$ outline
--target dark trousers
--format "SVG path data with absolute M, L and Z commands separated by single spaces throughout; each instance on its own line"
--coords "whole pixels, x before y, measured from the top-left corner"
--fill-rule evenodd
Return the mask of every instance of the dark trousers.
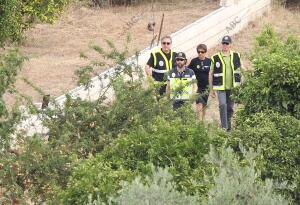
M 233 115 L 233 111 L 234 103 L 230 97 L 231 93 L 231 91 L 229 90 L 226 90 L 222 91 L 217 91 L 218 95 L 219 107 L 220 116 L 221 124 L 222 128 L 223 128 L 228 131 L 231 130 L 231 119 Z

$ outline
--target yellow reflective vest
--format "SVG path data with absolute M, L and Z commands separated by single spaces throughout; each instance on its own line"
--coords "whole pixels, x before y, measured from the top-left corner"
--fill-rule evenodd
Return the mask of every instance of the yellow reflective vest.
M 190 99 L 190 98 L 193 93 L 193 84 L 196 80 L 196 77 L 193 70 L 187 68 L 181 73 L 178 72 L 176 67 L 169 73 L 168 79 L 170 83 L 170 98 L 174 100 L 186 100 Z
M 219 52 L 211 57 L 211 60 L 214 67 L 213 74 L 213 89 L 216 90 L 225 90 L 226 85 L 225 87 L 226 79 L 225 81 L 226 75 L 226 64 L 225 64 L 221 53 Z M 240 70 L 241 66 L 240 53 L 231 51 L 230 54 L 230 62 L 233 79 L 233 86 L 236 87 L 240 85 L 241 81 L 241 75 Z

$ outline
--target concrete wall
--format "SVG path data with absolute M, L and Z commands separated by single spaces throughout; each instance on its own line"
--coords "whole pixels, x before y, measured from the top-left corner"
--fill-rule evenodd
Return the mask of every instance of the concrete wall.
M 224 34 L 232 35 L 242 30 L 249 22 L 258 17 L 268 10 L 271 4 L 271 0 L 221 0 L 220 4 L 222 7 L 203 17 L 191 24 L 171 35 L 173 39 L 173 51 L 182 51 L 186 53 L 188 57 L 196 55 L 196 46 L 200 43 L 204 43 L 210 47 L 217 45 Z M 80 97 L 84 99 L 96 100 L 103 88 L 108 84 L 108 80 L 99 80 L 102 76 L 114 74 L 116 68 L 111 68 L 92 79 L 92 88 L 87 90 L 81 86 L 77 87 L 69 92 L 70 95 L 74 97 Z M 146 48 L 141 52 L 137 59 L 134 57 L 128 59 L 127 62 L 134 62 L 143 67 L 146 63 L 153 49 Z M 33 116 L 34 119 L 29 119 L 20 125 L 20 129 L 25 129 L 36 130 L 40 130 L 40 123 L 36 123 L 39 128 L 30 129 L 30 127 L 34 126 L 37 117 Z M 55 99 L 60 106 L 64 104 L 66 97 L 63 95 Z

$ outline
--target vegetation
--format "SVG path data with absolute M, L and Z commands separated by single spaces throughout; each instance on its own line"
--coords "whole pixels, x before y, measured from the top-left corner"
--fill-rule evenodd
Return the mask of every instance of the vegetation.
M 92 102 L 69 96 L 63 108 L 53 104 L 52 108 L 34 111 L 40 115 L 49 129 L 47 137 L 36 134 L 32 137 L 26 137 L 19 133 L 13 133 L 22 115 L 15 107 L 10 111 L 6 109 L 5 104 L 1 100 L 0 151 L 0 202 L 4 204 L 21 203 L 26 204 L 30 199 L 33 203 L 60 204 L 126 204 L 130 203 L 144 204 L 152 200 L 156 205 L 166 200 L 165 204 L 206 204 L 290 204 L 299 204 L 300 198 L 299 161 L 300 157 L 299 84 L 300 72 L 294 67 L 299 65 L 299 41 L 295 38 L 281 39 L 268 26 L 257 39 L 256 51 L 260 54 L 253 57 L 254 70 L 246 76 L 246 81 L 240 89 L 236 90 L 236 99 L 243 104 L 237 115 L 235 129 L 229 133 L 217 128 L 213 125 L 206 125 L 198 121 L 190 104 L 186 103 L 184 107 L 174 112 L 168 99 L 162 98 L 158 101 L 155 96 L 155 87 L 150 86 L 145 88 L 140 67 L 125 62 L 127 51 L 119 51 L 108 40 L 111 50 L 107 52 L 97 46 L 92 46 L 95 51 L 116 63 L 116 73 L 112 76 L 106 76 L 110 81 L 108 87 L 103 90 L 98 100 Z M 16 74 L 25 59 L 13 51 L 1 57 L 0 72 L 0 98 L 8 90 L 12 90 Z M 79 83 L 89 89 L 92 85 L 89 78 L 93 71 L 93 66 L 105 66 L 103 62 L 92 61 L 92 64 L 81 68 L 77 73 L 80 77 Z M 115 98 L 112 103 L 105 98 L 105 92 L 114 91 Z M 293 54 L 292 58 L 285 53 Z M 211 144 L 216 150 L 210 149 Z
M 31 25 L 36 19 L 43 22 L 52 23 L 58 18 L 59 14 L 63 11 L 64 7 L 68 4 L 69 0 L 16 0 L 2 0 L 0 4 L 0 27 L 1 31 L 0 36 L 0 47 L 4 46 L 8 42 L 19 42 L 23 37 L 23 31 L 31 26 Z

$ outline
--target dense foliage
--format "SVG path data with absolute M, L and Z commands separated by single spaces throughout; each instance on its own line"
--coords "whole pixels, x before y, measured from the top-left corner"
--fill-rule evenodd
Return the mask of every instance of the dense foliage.
M 253 54 L 252 61 L 255 70 L 250 74 L 249 79 L 241 88 L 238 96 L 240 101 L 244 106 L 244 111 L 246 115 L 253 113 L 262 111 L 266 109 L 271 109 L 283 113 L 288 113 L 300 119 L 300 44 L 296 37 L 289 37 L 283 40 L 274 32 L 272 28 L 268 26 L 264 30 L 257 38 L 257 44 L 255 48 L 255 53 Z
M 0 27 L 1 31 L 0 36 L 0 46 L 2 46 L 7 42 L 11 42 L 20 41 L 23 37 L 23 31 L 29 27 L 35 20 L 39 20 L 43 22 L 53 23 L 57 18 L 69 1 L 69 0 L 16 0 L 2 0 L 0 3 Z
M 144 180 L 139 176 L 130 183 L 126 182 L 121 183 L 122 187 L 117 197 L 110 197 L 108 204 L 126 205 L 145 204 L 168 205 L 179 204 L 177 205 L 185 204 L 194 205 L 198 204 L 219 205 L 221 204 L 228 205 L 236 204 L 235 205 L 247 204 L 252 205 L 263 205 L 267 204 L 278 205 L 287 205 L 291 203 L 275 192 L 276 186 L 272 180 L 268 179 L 265 181 L 260 180 L 260 173 L 255 169 L 256 165 L 255 159 L 258 155 L 252 151 L 245 151 L 243 148 L 242 159 L 242 166 L 239 158 L 231 148 L 221 148 L 219 155 L 212 148 L 206 158 L 207 162 L 212 164 L 215 168 L 216 172 L 212 174 L 214 185 L 208 192 L 208 195 L 207 199 L 201 199 L 195 196 L 190 196 L 183 192 L 178 192 L 174 183 L 173 182 L 173 176 L 169 173 L 167 168 L 152 169 L 152 174 L 148 176 Z M 104 205 L 105 203 L 99 195 L 93 202 L 91 195 L 87 204 L 88 205 Z
M 0 153 L 5 149 L 9 148 L 10 139 L 10 135 L 13 131 L 15 126 L 19 120 L 20 116 L 17 110 L 9 111 L 6 106 L 3 99 L 3 95 L 7 92 L 14 92 L 13 86 L 16 80 L 16 76 L 22 65 L 22 64 L 26 58 L 20 55 L 17 50 L 12 50 L 0 56 L 0 137 L 1 135 L 0 142 Z
M 282 196 L 292 199 L 294 204 L 299 204 L 300 183 L 299 176 L 300 142 L 299 137 L 300 129 L 298 108 L 299 104 L 298 88 L 300 83 L 294 79 L 300 78 L 299 72 L 292 65 L 298 66 L 299 54 L 299 41 L 293 38 L 283 40 L 267 27 L 258 38 L 257 51 L 259 55 L 252 59 L 256 69 L 249 74 L 245 84 L 241 88 L 236 97 L 243 105 L 236 117 L 235 129 L 229 133 L 217 128 L 212 124 L 208 125 L 197 121 L 196 115 L 190 104 L 186 103 L 184 107 L 174 112 L 170 101 L 163 97 L 158 100 L 155 95 L 156 88 L 150 85 L 146 87 L 139 67 L 125 61 L 127 52 L 119 52 L 110 41 L 111 51 L 105 51 L 97 46 L 91 46 L 106 59 L 112 60 L 117 64 L 115 74 L 109 77 L 110 83 L 97 100 L 92 102 L 68 96 L 63 108 L 55 105 L 43 110 L 35 110 L 49 129 L 47 136 L 37 134 L 32 137 L 24 137 L 21 132 L 13 141 L 12 135 L 20 116 L 16 110 L 8 111 L 2 100 L 0 112 L 1 116 L 0 187 L 0 202 L 4 204 L 21 203 L 25 204 L 31 201 L 36 204 L 46 202 L 46 204 L 97 204 L 122 201 L 130 201 L 133 196 L 138 204 L 143 196 L 166 197 L 170 203 L 179 196 L 183 199 L 190 200 L 191 204 L 217 204 L 221 202 L 227 204 L 289 204 Z M 24 60 L 15 51 L 1 58 L 0 71 L 0 98 L 8 89 L 13 90 L 12 84 L 15 80 L 16 73 Z M 100 62 L 93 61 L 91 65 L 86 66 L 77 72 L 80 78 L 79 83 L 89 89 L 92 85 L 89 78 L 94 66 L 105 65 Z M 114 94 L 114 101 L 109 101 L 104 95 L 112 90 Z M 281 51 L 283 44 L 294 57 L 287 56 Z M 245 154 L 245 150 L 258 150 L 255 156 Z M 204 157 L 210 152 L 210 144 L 217 150 L 214 156 L 211 151 L 208 158 Z M 158 174 L 153 171 L 153 165 L 159 170 Z M 286 70 L 276 67 L 280 63 Z M 230 145 L 234 151 L 225 148 Z M 282 187 L 275 186 L 278 181 Z M 168 173 L 162 170 L 168 167 Z M 261 91 L 268 89 L 267 94 Z

